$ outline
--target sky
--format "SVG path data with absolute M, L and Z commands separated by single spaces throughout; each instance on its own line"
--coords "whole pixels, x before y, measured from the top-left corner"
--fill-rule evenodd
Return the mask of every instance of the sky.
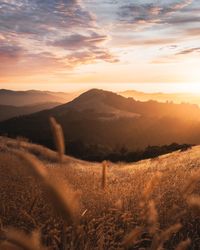
M 141 90 L 163 90 L 167 92 L 182 91 L 200 92 L 200 0 L 194 0 L 122 0 L 17 0 L 0 0 L 0 88 L 27 89 L 72 90 L 94 87 L 110 89 L 126 89 L 133 88 Z

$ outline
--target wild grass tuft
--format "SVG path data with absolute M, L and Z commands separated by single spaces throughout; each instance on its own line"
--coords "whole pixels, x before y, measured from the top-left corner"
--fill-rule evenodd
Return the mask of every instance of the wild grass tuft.
M 106 176 L 107 178 L 106 174 L 108 165 L 107 161 L 104 161 L 102 164 L 102 176 L 101 187 L 104 191 L 106 188 Z
M 65 153 L 65 144 L 63 132 L 61 125 L 57 123 L 57 122 L 54 117 L 50 117 L 50 122 L 53 135 L 55 144 L 57 149 L 58 154 L 58 158 L 61 165 L 62 164 L 64 155 Z
M 189 249 L 189 248 L 191 244 L 191 240 L 190 239 L 186 239 L 186 240 L 180 242 L 176 248 L 174 249 L 177 250 L 185 250 Z
M 65 187 L 60 183 L 56 182 L 55 180 L 48 177 L 48 173 L 43 163 L 34 156 L 28 153 L 19 151 L 13 151 L 21 160 L 26 162 L 26 163 L 29 167 L 28 169 L 32 175 L 36 177 L 41 183 L 45 189 L 51 202 L 52 206 L 57 213 L 67 222 L 71 224 L 76 223 L 78 218 L 78 216 L 76 213 L 78 209 L 78 205 L 77 196 L 75 192 L 73 193 L 68 187 L 68 191 L 66 195 L 66 185 Z
M 21 231 L 13 229 L 7 229 L 4 233 L 4 235 L 6 242 L 5 241 L 3 245 L 1 245 L 1 250 L 16 249 L 16 250 L 20 249 L 27 250 L 47 250 L 41 243 L 40 235 L 39 231 L 34 231 L 29 235 Z

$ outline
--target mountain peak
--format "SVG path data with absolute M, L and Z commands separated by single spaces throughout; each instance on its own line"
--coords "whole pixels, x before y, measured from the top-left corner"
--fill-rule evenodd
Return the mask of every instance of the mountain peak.
M 116 95 L 116 93 L 109 91 L 108 91 L 101 89 L 100 89 L 95 88 L 91 89 L 85 92 L 81 95 L 79 96 L 87 96 L 98 95 L 102 95 L 100 96 L 104 95 L 103 96 L 113 93 L 112 94 Z
M 85 92 L 75 99 L 74 101 L 84 101 L 84 100 L 86 101 L 90 99 L 91 100 L 96 99 L 94 100 L 99 100 L 103 101 L 105 98 L 118 97 L 118 96 L 121 97 L 121 96 L 113 92 L 100 89 L 92 88 L 94 89 L 91 89 Z
M 62 110 L 62 112 L 70 108 L 80 111 L 88 110 L 92 110 L 98 113 L 111 113 L 116 112 L 116 109 L 120 109 L 119 107 L 121 103 L 127 99 L 113 92 L 95 88 L 87 91 L 82 94 L 69 103 L 68 103 L 56 108 L 56 110 Z

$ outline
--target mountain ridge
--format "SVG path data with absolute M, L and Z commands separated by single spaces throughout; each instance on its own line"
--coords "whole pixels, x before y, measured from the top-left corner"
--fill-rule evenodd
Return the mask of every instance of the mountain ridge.
M 168 103 L 161 103 L 153 100 L 145 101 L 146 102 L 136 101 L 134 98 L 130 97 L 124 97 L 117 93 L 100 89 L 95 88 L 87 91 L 83 93 L 70 102 L 65 104 L 59 105 L 61 106 L 54 108 L 58 110 L 69 107 L 72 108 L 76 108 L 82 106 L 82 110 L 83 110 L 83 106 L 86 102 L 86 109 L 89 102 L 89 104 L 94 104 L 94 100 L 96 102 L 103 102 L 107 105 L 121 110 L 125 110 L 131 112 L 136 113 L 139 111 L 147 109 L 147 106 L 152 112 L 152 114 L 157 112 L 158 115 L 158 108 L 164 108 L 166 107 L 170 109 L 170 110 L 165 109 L 163 112 L 166 111 L 169 113 L 173 114 L 173 109 L 180 108 L 178 107 L 184 108 L 184 112 L 189 111 L 193 112 L 191 111 L 198 112 L 200 115 L 200 109 L 198 105 L 185 103 L 180 104 Z M 147 112 L 142 111 L 143 113 L 148 114 L 148 110 Z M 129 106 L 134 105 L 133 109 Z
M 119 92 L 117 92 L 121 95 L 125 97 L 132 97 L 137 100 L 144 101 L 152 100 L 160 102 L 173 102 L 177 104 L 185 103 L 194 104 L 200 106 L 200 94 L 196 93 L 187 93 L 181 92 L 173 93 L 155 92 L 150 93 L 146 92 L 139 91 L 135 90 L 128 90 Z
M 49 123 L 49 117 L 53 116 L 62 126 L 67 143 L 69 151 L 74 152 L 80 150 L 82 146 L 86 149 L 80 154 L 90 154 L 93 149 L 93 152 L 96 146 L 96 152 L 113 152 L 116 148 L 125 147 L 132 151 L 136 150 L 143 149 L 149 146 L 155 146 L 168 145 L 172 143 L 185 144 L 200 144 L 200 107 L 190 104 L 183 104 L 161 103 L 154 101 L 141 102 L 137 101 L 132 98 L 126 98 L 109 91 L 93 89 L 84 93 L 67 104 L 63 104 L 52 109 L 38 112 L 33 114 L 11 119 L 0 123 L 0 135 L 6 134 L 11 137 L 23 136 L 28 138 L 32 141 L 53 148 L 54 143 L 51 137 L 51 129 Z
M 35 104 L 45 102 L 49 102 L 66 103 L 72 100 L 80 94 L 80 92 L 71 92 L 73 93 L 58 92 L 49 91 L 31 90 L 19 91 L 4 89 L 0 89 L 0 104 L 2 105 L 23 106 Z
M 10 119 L 15 117 L 20 116 L 31 114 L 43 110 L 51 109 L 59 105 L 60 105 L 60 103 L 52 102 L 42 102 L 44 103 L 39 103 L 22 106 L 3 105 L 0 104 L 0 122 L 5 120 Z

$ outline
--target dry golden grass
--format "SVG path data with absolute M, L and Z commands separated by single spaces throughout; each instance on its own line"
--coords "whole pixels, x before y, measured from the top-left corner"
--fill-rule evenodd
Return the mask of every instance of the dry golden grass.
M 58 154 L 58 157 L 59 159 L 61 165 L 63 161 L 63 157 L 65 152 L 65 145 L 63 131 L 60 125 L 60 124 L 57 123 L 54 117 L 50 117 L 50 122 L 51 126 L 54 139 Z
M 41 244 L 40 234 L 39 231 L 34 231 L 30 234 L 32 235 L 27 235 L 27 234 L 21 231 L 12 229 L 9 229 L 4 232 L 4 235 L 6 243 L 6 245 L 4 241 L 3 245 L 3 249 L 13 249 L 34 250 L 43 250 L 47 249 Z
M 92 249 L 168 249 L 175 249 L 179 250 L 190 249 L 198 249 L 200 242 L 200 211 L 199 207 L 200 193 L 200 175 L 199 171 L 200 161 L 200 146 L 185 152 L 175 152 L 171 154 L 159 157 L 155 161 L 147 160 L 132 164 L 105 164 L 91 163 L 77 160 L 67 156 L 63 156 L 61 165 L 57 158 L 56 153 L 37 145 L 21 142 L 20 147 L 17 141 L 1 137 L 0 142 L 0 190 L 1 194 L 0 213 L 0 245 L 0 249 Z
M 106 187 L 106 173 L 108 164 L 105 160 L 102 164 L 102 179 L 101 186 L 104 191 Z

